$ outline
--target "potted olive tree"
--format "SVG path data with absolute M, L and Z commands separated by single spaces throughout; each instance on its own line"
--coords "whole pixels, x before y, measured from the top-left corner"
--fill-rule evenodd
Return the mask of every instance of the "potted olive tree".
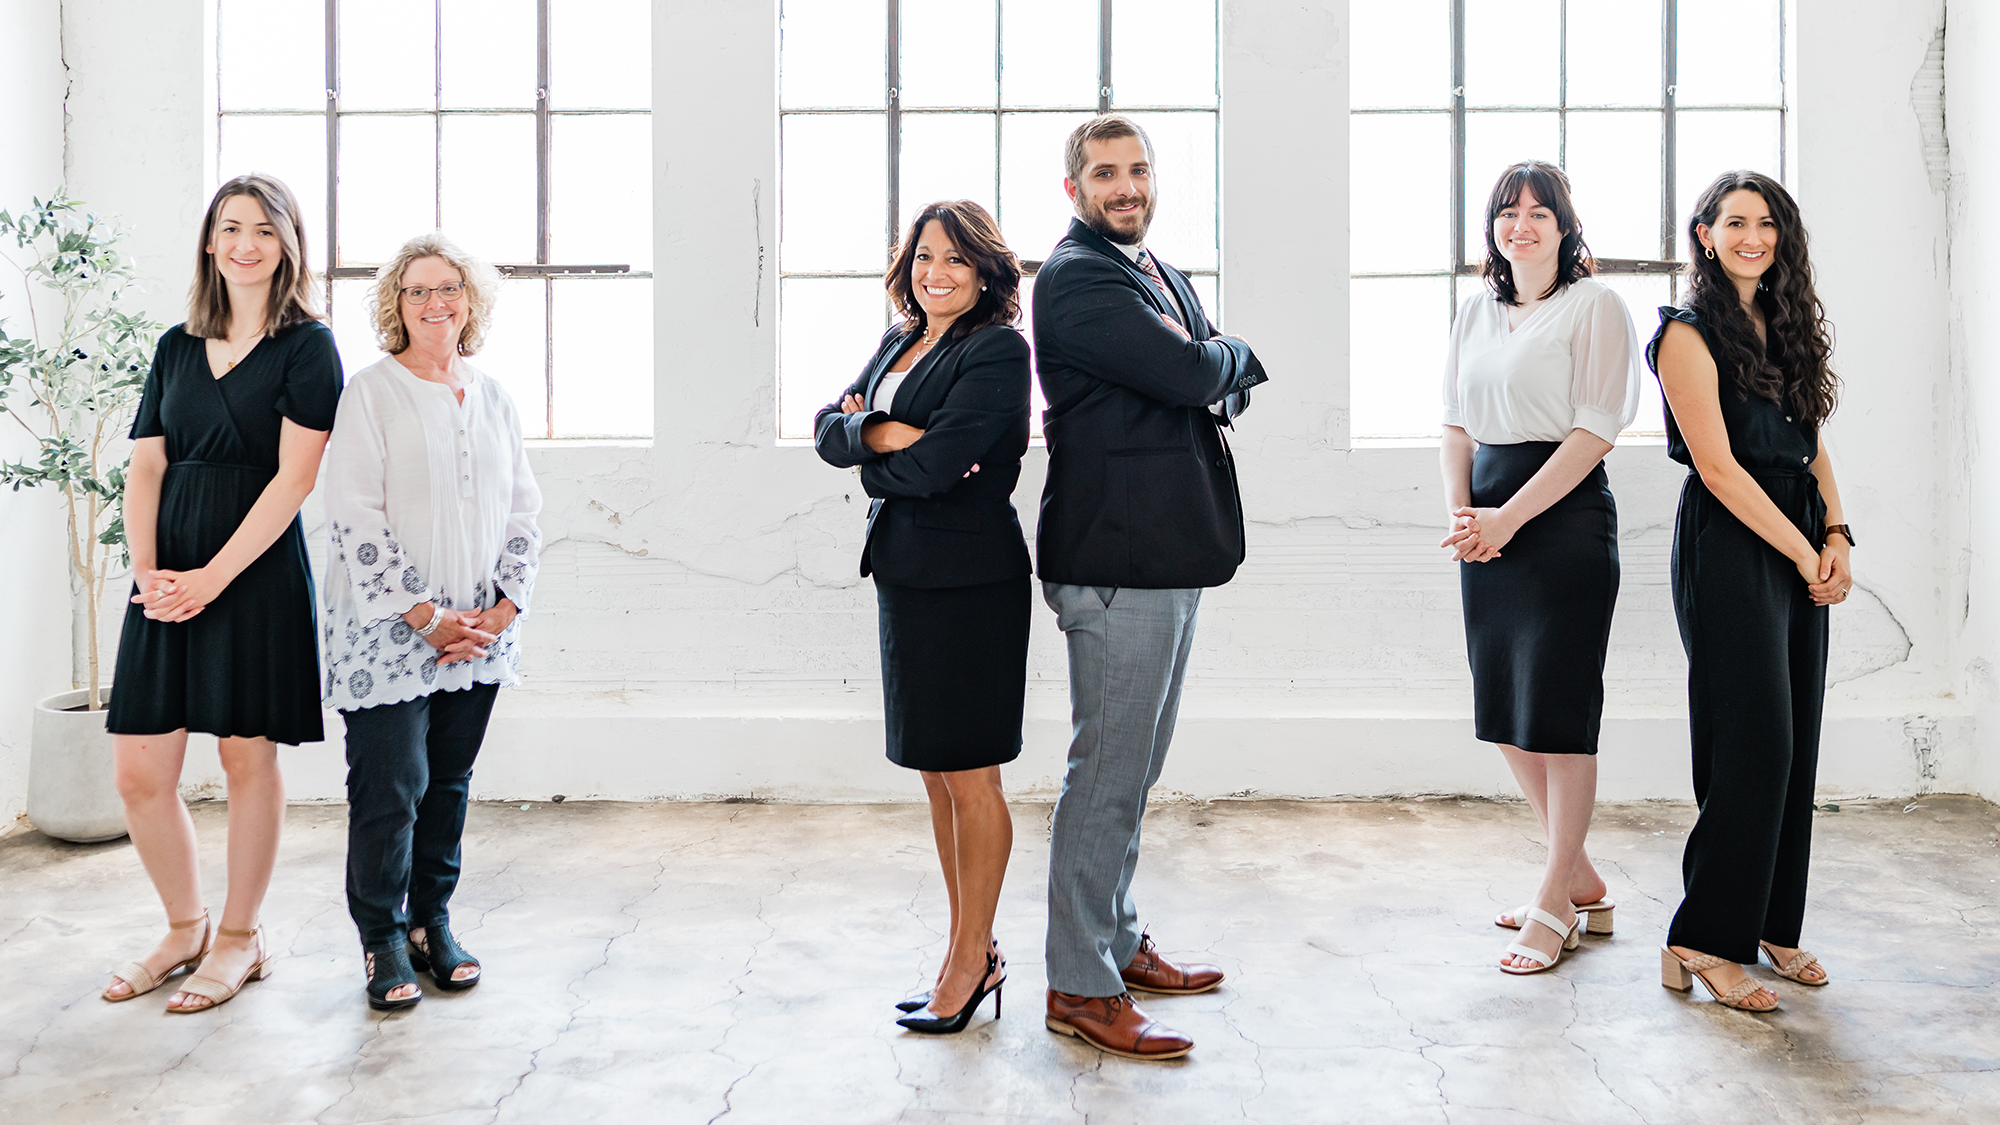
M 0 322 L 0 424 L 25 429 L 36 456 L 0 463 L 0 485 L 45 486 L 57 493 L 65 511 L 72 614 L 71 690 L 38 702 L 33 726 L 28 814 L 43 833 L 76 841 L 112 839 L 125 834 L 122 808 L 113 783 L 111 740 L 105 729 L 99 619 L 109 582 L 130 569 L 121 512 L 130 450 L 126 437 L 162 325 L 127 310 L 128 294 L 137 289 L 132 263 L 120 249 L 120 231 L 60 192 L 17 215 L 0 211 L 0 258 L 18 274 L 26 302 L 12 325 L 27 335 L 10 335 L 6 319 Z

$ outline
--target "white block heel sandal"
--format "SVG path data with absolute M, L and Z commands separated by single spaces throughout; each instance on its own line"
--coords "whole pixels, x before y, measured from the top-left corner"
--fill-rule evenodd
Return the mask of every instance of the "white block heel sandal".
M 1509 945 L 1504 952 L 1533 961 L 1533 965 L 1528 967 L 1500 966 L 1501 971 L 1514 975 L 1526 975 L 1547 971 L 1558 963 L 1563 953 L 1578 948 L 1586 916 L 1579 913 L 1575 921 L 1566 927 L 1555 915 L 1530 906 L 1525 912 L 1527 920 L 1541 925 L 1562 936 L 1562 943 L 1553 956 L 1518 942 Z

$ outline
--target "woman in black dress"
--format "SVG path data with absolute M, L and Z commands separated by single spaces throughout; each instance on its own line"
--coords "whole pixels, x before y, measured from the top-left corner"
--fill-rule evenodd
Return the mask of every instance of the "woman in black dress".
M 1684 897 L 1662 952 L 1663 984 L 1688 991 L 1696 977 L 1723 1005 L 1769 1012 L 1780 998 L 1743 972 L 1763 952 L 1779 975 L 1814 988 L 1829 980 L 1816 958 L 1798 948 L 1806 899 L 1817 756 L 1828 650 L 1828 606 L 1843 603 L 1853 582 L 1849 534 L 1821 426 L 1834 409 L 1838 382 L 1830 367 L 1831 336 L 1815 291 L 1798 207 L 1779 183 L 1759 173 L 1726 172 L 1699 197 L 1689 224 L 1689 245 L 1697 249 L 1686 306 L 1660 309 L 1664 321 L 1647 352 L 1665 393 L 1670 457 L 1690 467 L 1676 520 L 1672 569 L 1674 605 L 1688 659 L 1693 781 L 1700 812 L 1683 854 Z
M 923 774 L 952 916 L 949 948 L 932 991 L 902 1002 L 903 1026 L 919 1032 L 959 1032 L 988 992 L 998 992 L 1005 968 L 991 930 L 1013 836 L 998 767 L 1020 754 L 1031 599 L 1031 566 L 1011 497 L 1029 437 L 1029 346 L 1016 328 L 1020 267 L 988 213 L 975 202 L 933 203 L 916 215 L 885 281 L 905 320 L 889 331 L 858 379 L 815 417 L 816 449 L 830 465 L 859 468 L 863 488 L 873 499 L 859 573 L 874 576 L 878 598 L 888 757 Z
M 333 335 L 318 319 L 297 204 L 289 189 L 275 178 L 253 174 L 232 179 L 217 192 L 203 220 L 188 321 L 162 335 L 131 433 L 135 443 L 123 514 L 135 581 L 119 649 L 106 726 L 115 737 L 115 773 L 133 842 L 166 908 L 170 932 L 148 955 L 117 970 L 103 997 L 117 1002 L 150 992 L 182 968 L 200 967 L 168 1001 L 167 1011 L 193 1012 L 217 1005 L 268 972 L 269 957 L 257 918 L 276 860 L 285 803 L 275 744 L 295 745 L 323 739 L 312 583 L 299 510 L 314 485 L 342 385 Z M 215 734 L 229 785 L 228 896 L 212 937 L 198 872 L 195 829 L 177 790 L 189 730 Z

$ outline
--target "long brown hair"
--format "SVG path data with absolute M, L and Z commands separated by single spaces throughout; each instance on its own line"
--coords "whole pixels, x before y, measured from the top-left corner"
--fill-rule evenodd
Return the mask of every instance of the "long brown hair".
M 264 330 L 272 335 L 301 322 L 322 319 L 316 289 L 307 266 L 306 236 L 295 196 L 281 180 L 259 172 L 235 177 L 219 188 L 207 210 L 198 239 L 196 265 L 190 292 L 186 332 L 200 338 L 227 338 L 231 312 L 227 287 L 209 250 L 222 206 L 231 196 L 249 196 L 260 205 L 281 243 L 283 258 L 271 280 Z
M 1524 188 L 1553 213 L 1562 236 L 1557 253 L 1557 271 L 1549 289 L 1535 299 L 1547 299 L 1575 281 L 1595 273 L 1595 261 L 1583 239 L 1582 228 L 1572 201 L 1569 181 L 1564 171 L 1544 161 L 1528 160 L 1508 167 L 1495 183 L 1486 206 L 1484 235 L 1487 254 L 1481 272 L 1502 304 L 1512 306 L 1520 303 L 1510 262 L 1502 254 L 1493 237 L 1493 223 L 1501 210 L 1518 204 Z
M 1837 403 L 1839 381 L 1830 365 L 1832 334 L 1814 286 L 1806 232 L 1796 203 L 1778 181 L 1751 170 L 1726 171 L 1698 197 L 1686 231 L 1693 262 L 1687 303 L 1712 330 L 1711 336 L 1724 354 L 1714 357 L 1732 368 L 1739 402 L 1753 394 L 1791 409 L 1817 426 L 1829 418 Z M 1764 200 L 1778 231 L 1770 265 L 1760 280 L 1754 297 L 1766 323 L 1766 339 L 1760 342 L 1735 285 L 1719 260 L 1703 252 L 1698 227 L 1714 227 L 1726 197 L 1739 190 L 1753 191 Z
M 959 339 L 988 324 L 1015 324 L 1020 318 L 1019 289 L 1021 274 L 1018 260 L 1005 243 L 995 221 L 981 205 L 969 200 L 932 202 L 917 213 L 885 276 L 885 285 L 908 330 L 923 330 L 928 318 L 915 298 L 912 277 L 916 247 L 926 225 L 933 220 L 939 221 L 953 244 L 971 263 L 984 287 L 976 304 L 953 323 L 949 336 Z

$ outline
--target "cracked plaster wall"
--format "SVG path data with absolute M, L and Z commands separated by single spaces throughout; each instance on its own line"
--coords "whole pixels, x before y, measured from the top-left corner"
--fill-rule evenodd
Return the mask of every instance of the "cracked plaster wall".
M 528 635 L 527 686 L 504 699 L 480 783 L 488 794 L 911 796 L 908 779 L 881 761 L 873 592 L 855 571 L 866 505 L 855 478 L 775 440 L 775 5 L 656 0 L 655 66 L 656 424 L 653 444 L 545 444 L 531 454 L 547 495 L 545 565 Z M 1251 554 L 1237 581 L 1207 595 L 1169 786 L 1196 793 L 1509 792 L 1496 755 L 1472 741 L 1455 575 L 1435 550 L 1442 500 L 1433 448 L 1351 448 L 1346 407 L 1346 4 L 1224 2 L 1224 325 L 1252 340 L 1275 375 L 1238 431 Z M 1946 668 L 1953 635 L 1945 605 L 1959 553 L 1951 547 L 1946 358 L 1944 205 L 1929 192 L 1910 83 L 1937 29 L 1939 3 L 1827 0 L 1798 18 L 1797 179 L 1850 391 L 1833 429 L 1851 518 L 1864 537 L 1862 587 L 1835 619 L 1827 783 L 1852 791 L 1916 792 L 1920 763 L 1902 729 L 1911 716 L 1941 719 L 1940 785 L 1969 785 L 1969 742 Z M 198 34 L 201 0 L 169 0 L 147 17 L 174 27 L 113 26 L 110 0 L 68 0 L 93 56 L 71 139 L 102 195 L 163 239 L 164 292 L 185 283 L 179 247 L 206 194 L 199 167 L 208 120 L 192 62 L 159 92 L 157 38 Z M 1630 796 L 1684 796 L 1683 665 L 1666 582 L 1670 525 L 1681 474 L 1657 445 L 1630 443 L 1611 455 L 1625 571 L 1608 666 L 1607 790 Z M 1011 784 L 1032 789 L 1053 783 L 1067 726 L 1061 636 L 1036 612 L 1027 752 Z M 338 754 L 310 747 L 287 755 L 295 794 L 337 796 Z M 1278 239 L 1270 235 L 1268 153 L 1287 152 L 1286 195 L 1310 202 Z M 1031 534 L 1045 456 L 1033 449 L 1015 499 Z M 142 183 L 112 173 L 136 163 L 161 172 Z M 1432 373 L 1352 372 L 1352 378 L 1433 378 Z M 122 72 L 117 63 L 143 49 L 151 65 Z M 213 766 L 197 763 L 189 782 L 213 784 Z
M 1978 790 L 1990 795 L 2000 791 L 2000 682 L 2000 601 L 1990 588 L 2000 556 L 2000 529 L 1982 516 L 1981 506 L 2000 498 L 2000 463 L 1992 438 L 2000 433 L 2000 351 L 1990 326 L 2000 322 L 2000 292 L 1990 266 L 2000 252 L 2000 93 L 1994 60 L 2000 58 L 2000 15 L 1990 4 L 1955 2 L 1949 5 L 1945 39 L 1945 128 L 1948 142 L 1951 257 L 1952 442 L 1948 448 L 1950 476 L 1961 484 L 1954 494 L 1958 549 L 1951 554 L 1953 574 L 1945 609 L 1957 631 L 1953 665 L 1976 720 Z

